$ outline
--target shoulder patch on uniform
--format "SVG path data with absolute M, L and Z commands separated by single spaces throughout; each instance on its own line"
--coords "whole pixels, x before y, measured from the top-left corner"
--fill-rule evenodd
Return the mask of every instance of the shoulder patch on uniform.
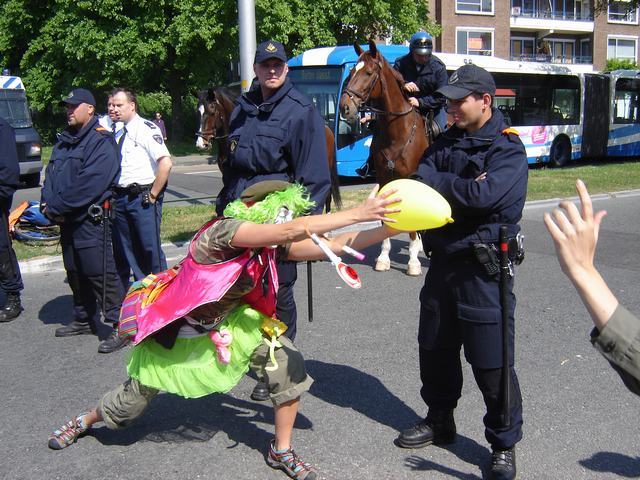
M 162 144 L 163 144 L 163 139 L 161 135 L 153 135 L 153 138 L 157 143 Z
M 519 132 L 514 128 L 510 127 L 506 128 L 502 131 L 502 134 L 506 135 L 511 134 L 515 134 L 513 135 L 519 136 Z
M 95 131 L 101 134 L 106 135 L 111 135 L 112 133 L 110 130 L 105 128 L 101 126 L 95 128 Z
M 153 129 L 157 129 L 157 126 L 153 123 L 149 121 L 145 120 L 144 122 L 149 128 Z

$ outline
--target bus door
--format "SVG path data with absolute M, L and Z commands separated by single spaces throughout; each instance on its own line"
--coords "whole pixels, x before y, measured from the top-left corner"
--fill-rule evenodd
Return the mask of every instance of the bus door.
M 609 133 L 610 109 L 609 77 L 597 74 L 585 74 L 584 79 L 584 90 L 583 94 L 584 102 L 584 118 L 582 134 L 582 141 L 581 156 L 585 158 L 605 157 L 607 153 L 607 146 Z

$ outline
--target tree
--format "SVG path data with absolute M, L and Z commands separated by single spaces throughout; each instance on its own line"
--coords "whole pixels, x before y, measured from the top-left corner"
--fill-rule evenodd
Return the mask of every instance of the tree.
M 226 83 L 229 63 L 238 57 L 237 3 L 231 0 L 15 0 L 6 0 L 0 9 L 0 60 L 23 75 L 32 107 L 47 112 L 46 119 L 62 112 L 57 105 L 60 98 L 72 88 L 82 86 L 92 90 L 101 104 L 106 100 L 106 93 L 115 86 L 126 86 L 157 100 L 165 94 L 171 98 L 171 112 L 163 112 L 169 117 L 173 138 L 181 138 L 190 117 L 184 109 L 193 90 L 214 83 Z M 419 28 L 428 28 L 434 34 L 436 26 L 427 19 L 427 0 L 256 0 L 257 35 L 259 40 L 270 38 L 282 41 L 292 55 L 313 47 L 349 43 L 374 37 L 391 37 L 395 41 L 405 40 Z M 53 117 L 52 128 L 61 124 L 61 117 Z

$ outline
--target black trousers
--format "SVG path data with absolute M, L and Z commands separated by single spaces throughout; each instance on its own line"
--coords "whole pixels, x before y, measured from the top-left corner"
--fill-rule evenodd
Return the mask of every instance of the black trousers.
M 276 314 L 278 319 L 284 323 L 288 328 L 284 335 L 291 340 L 294 341 L 297 331 L 297 309 L 294 297 L 294 286 L 297 279 L 297 262 L 287 261 L 277 262 L 277 268 L 279 284 L 277 295 Z
M 100 313 L 98 307 L 102 303 L 103 281 L 103 274 L 106 274 L 105 306 L 105 322 L 117 325 L 119 318 L 120 308 L 125 294 L 122 284 L 117 274 L 113 255 L 111 230 L 107 229 L 105 243 L 105 234 L 103 225 L 87 220 L 79 223 L 61 225 L 61 240 L 63 255 L 63 260 L 69 282 L 73 295 L 73 314 L 75 320 L 86 323 L 90 322 L 97 323 Z M 107 254 L 106 273 L 103 269 L 103 253 Z
M 6 293 L 18 293 L 24 288 L 18 262 L 12 245 L 12 241 L 9 233 L 8 218 L 12 198 L 8 199 L 0 199 L 0 288 Z
M 422 383 L 421 396 L 430 409 L 454 409 L 461 395 L 463 379 L 460 352 L 463 345 L 465 358 L 472 367 L 475 380 L 483 396 L 486 408 L 484 419 L 486 440 L 496 449 L 506 449 L 516 444 L 522 438 L 522 400 L 517 377 L 514 367 L 514 316 L 516 300 L 512 292 L 513 278 L 508 282 L 510 327 L 508 332 L 510 347 L 510 427 L 504 428 L 501 421 L 501 408 L 502 334 L 499 277 L 488 275 L 473 256 L 447 257 L 434 254 L 420 298 L 421 302 L 419 333 L 419 345 L 420 371 Z

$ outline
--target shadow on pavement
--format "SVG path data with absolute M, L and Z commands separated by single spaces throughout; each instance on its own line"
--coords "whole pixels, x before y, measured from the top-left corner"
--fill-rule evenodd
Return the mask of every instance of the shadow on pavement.
M 458 434 L 455 443 L 439 447 L 435 446 L 430 446 L 426 448 L 442 448 L 450 452 L 466 463 L 479 466 L 482 472 L 482 477 L 472 474 L 462 472 L 439 464 L 415 454 L 410 456 L 405 459 L 405 466 L 414 471 L 436 471 L 461 480 L 478 480 L 487 476 L 489 468 L 490 450 L 486 447 L 479 444 L 474 440 Z
M 400 399 L 392 393 L 375 377 L 347 365 L 333 364 L 311 359 L 304 362 L 307 372 L 316 380 L 309 391 L 312 395 L 330 404 L 352 409 L 379 423 L 390 427 L 396 430 L 400 430 L 420 420 L 419 416 Z
M 243 444 L 264 454 L 273 436 L 274 415 L 271 403 L 260 403 L 246 401 L 221 394 L 208 396 L 196 399 L 187 399 L 169 394 L 161 394 L 154 398 L 146 412 L 128 428 L 120 430 L 110 430 L 105 427 L 92 429 L 89 434 L 105 445 L 116 445 L 127 446 L 140 441 L 159 443 L 207 442 L 222 430 L 234 444 L 227 448 L 233 448 L 239 444 Z M 311 429 L 313 424 L 299 412 L 294 427 L 298 429 Z M 262 428 L 261 423 L 269 426 L 267 430 Z
M 605 473 L 612 473 L 622 477 L 632 478 L 636 478 L 640 477 L 640 457 L 633 457 L 613 452 L 598 452 L 593 454 L 590 458 L 579 461 L 579 464 L 588 469 L 593 471 Z

